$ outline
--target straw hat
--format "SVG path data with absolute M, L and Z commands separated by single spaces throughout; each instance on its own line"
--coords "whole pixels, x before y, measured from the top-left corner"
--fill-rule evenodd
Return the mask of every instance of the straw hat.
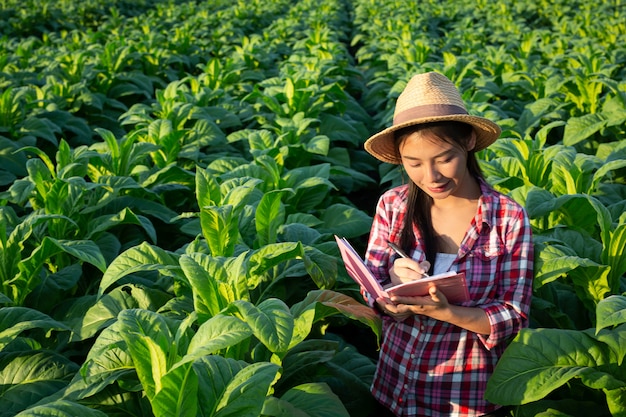
M 376 158 L 384 162 L 395 164 L 401 164 L 401 160 L 397 154 L 394 142 L 394 132 L 404 127 L 431 122 L 444 121 L 459 121 L 472 125 L 476 133 L 476 151 L 483 149 L 491 144 L 500 136 L 501 130 L 497 124 L 483 117 L 469 115 L 459 92 L 455 85 L 444 75 L 434 72 L 429 72 L 413 76 L 397 99 L 392 126 L 370 137 L 365 143 L 365 149 Z

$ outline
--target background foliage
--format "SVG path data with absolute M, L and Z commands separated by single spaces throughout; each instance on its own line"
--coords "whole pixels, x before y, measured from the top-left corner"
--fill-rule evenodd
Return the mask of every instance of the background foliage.
M 515 406 L 514 415 L 626 416 L 626 297 L 626 141 L 626 30 L 623 5 L 618 1 L 452 1 L 344 0 L 156 1 L 4 1 L 0 3 L 0 216 L 0 415 L 309 416 L 376 415 L 368 389 L 373 375 L 380 321 L 364 304 L 340 261 L 333 234 L 347 236 L 363 251 L 375 202 L 381 191 L 402 181 L 400 170 L 377 162 L 361 149 L 366 137 L 390 123 L 395 99 L 413 73 L 435 70 L 444 73 L 462 89 L 470 112 L 492 118 L 504 128 L 502 138 L 479 156 L 489 182 L 524 205 L 532 219 L 537 257 L 531 326 L 512 341 L 489 384 L 488 399 Z

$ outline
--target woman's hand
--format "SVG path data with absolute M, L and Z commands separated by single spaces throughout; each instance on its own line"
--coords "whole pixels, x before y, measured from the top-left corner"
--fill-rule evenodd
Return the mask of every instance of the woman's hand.
M 390 301 L 381 298 L 376 301 L 381 311 L 398 321 L 402 321 L 411 316 L 417 314 L 421 314 L 437 318 L 441 316 L 441 313 L 450 307 L 446 297 L 434 285 L 430 288 L 428 296 L 412 297 L 403 297 L 393 296 Z
M 389 271 L 392 285 L 397 285 L 419 279 L 423 278 L 427 273 L 430 268 L 430 264 L 427 260 L 420 263 L 412 259 L 406 258 L 399 258 L 395 260 L 393 265 Z
M 391 299 L 391 304 L 396 308 L 389 308 L 397 314 L 402 314 L 408 312 L 412 314 L 421 314 L 437 318 L 444 310 L 449 309 L 450 305 L 447 299 L 443 293 L 439 291 L 435 285 L 434 285 L 429 288 L 429 295 L 425 296 L 410 297 L 402 296 L 393 296 Z
M 378 308 L 379 306 L 380 311 L 396 320 L 396 321 L 400 322 L 405 320 L 409 317 L 415 314 L 407 310 L 402 312 L 398 311 L 397 306 L 387 299 L 380 298 L 376 300 Z
M 488 336 L 491 332 L 491 323 L 486 313 L 482 308 L 476 307 L 466 307 L 449 304 L 444 294 L 437 290 L 436 286 L 432 286 L 429 290 L 429 295 L 421 297 L 402 297 L 394 296 L 383 305 L 379 304 L 380 309 L 398 321 L 403 321 L 408 317 L 415 314 L 428 316 L 437 320 L 444 321 L 455 325 L 476 333 Z

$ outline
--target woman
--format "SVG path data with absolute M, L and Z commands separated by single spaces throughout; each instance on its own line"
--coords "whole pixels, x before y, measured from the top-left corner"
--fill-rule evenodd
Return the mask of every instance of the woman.
M 385 192 L 378 203 L 366 254 L 366 263 L 382 285 L 393 285 L 450 270 L 465 273 L 471 300 L 460 305 L 451 305 L 436 287 L 432 287 L 429 296 L 371 300 L 383 317 L 383 339 L 372 392 L 379 402 L 397 416 L 461 416 L 506 415 L 504 409 L 483 399 L 486 383 L 509 340 L 527 325 L 532 289 L 533 249 L 529 221 L 523 208 L 509 198 L 495 191 L 482 178 L 475 153 L 493 143 L 500 135 L 500 127 L 485 118 L 468 115 L 460 95 L 453 83 L 441 74 L 432 72 L 413 76 L 397 101 L 392 126 L 368 139 L 365 145 L 367 151 L 383 162 L 402 165 L 409 179 L 408 183 Z M 410 258 L 399 257 L 388 245 L 389 241 L 398 244 Z

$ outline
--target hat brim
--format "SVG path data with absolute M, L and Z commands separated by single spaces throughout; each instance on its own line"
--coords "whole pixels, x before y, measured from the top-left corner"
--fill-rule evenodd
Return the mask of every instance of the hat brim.
M 366 151 L 381 161 L 393 164 L 401 164 L 401 160 L 396 151 L 394 132 L 405 127 L 422 124 L 441 121 L 457 121 L 466 123 L 472 125 L 476 134 L 476 142 L 475 151 L 479 151 L 486 148 L 499 138 L 501 131 L 500 127 L 495 123 L 488 119 L 478 116 L 455 114 L 454 115 L 438 116 L 411 120 L 400 124 L 394 125 L 372 136 L 366 141 L 364 146 Z

